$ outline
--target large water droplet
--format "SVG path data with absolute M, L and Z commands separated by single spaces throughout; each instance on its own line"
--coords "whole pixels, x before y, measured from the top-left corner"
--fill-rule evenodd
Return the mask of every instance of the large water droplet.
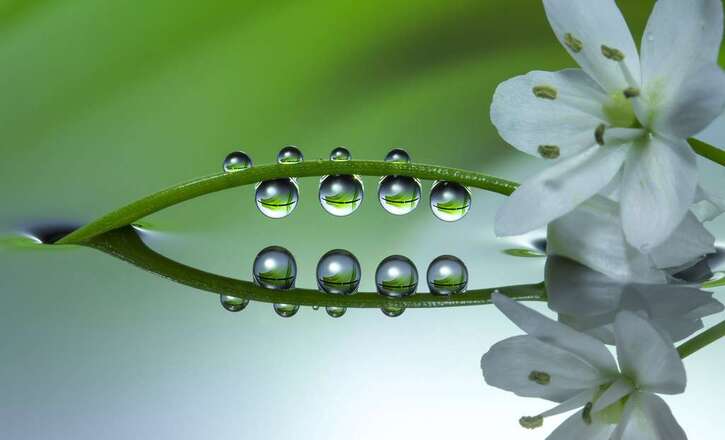
M 296 146 L 288 145 L 281 149 L 277 156 L 277 161 L 281 164 L 292 164 L 301 163 L 303 160 L 303 154 Z
M 349 295 L 353 294 L 357 291 L 361 277 L 361 267 L 356 257 L 351 253 L 345 250 L 339 249 L 328 251 L 320 260 L 316 268 L 318 286 L 322 291 L 332 294 L 345 295 Z
M 294 316 L 299 310 L 299 305 L 287 304 L 274 304 L 273 307 L 275 312 L 281 317 L 288 318 Z
M 418 273 L 416 268 L 412 261 L 406 257 L 399 255 L 394 255 L 386 258 L 378 265 L 375 276 L 377 290 L 380 295 L 391 297 L 406 297 L 411 295 L 416 292 L 418 281 Z
M 227 311 L 234 312 L 238 312 L 242 310 L 249 304 L 249 300 L 227 295 L 220 295 L 220 300 L 221 304 Z
M 471 202 L 471 195 L 468 189 L 458 183 L 443 181 L 438 181 L 433 184 L 430 195 L 430 205 L 433 212 L 436 217 L 444 221 L 451 222 L 459 220 L 467 214 L 470 208 Z
M 231 172 L 244 170 L 249 168 L 253 166 L 253 163 L 251 159 L 246 153 L 239 151 L 235 151 L 227 155 L 223 163 L 223 170 L 226 172 Z
M 292 254 L 285 248 L 278 246 L 269 246 L 258 253 L 253 264 L 253 276 L 256 283 L 260 286 L 268 289 L 283 290 L 290 289 L 294 287 L 297 271 L 297 267 L 296 262 Z
M 420 182 L 412 177 L 402 176 L 387 176 L 381 179 L 378 189 L 378 195 L 381 206 L 388 212 L 395 215 L 404 215 L 409 213 L 417 207 L 421 194 L 421 189 Z
M 339 318 L 343 316 L 346 312 L 347 308 L 345 307 L 332 306 L 328 306 L 325 310 L 328 315 L 333 318 Z
M 352 159 L 352 156 L 350 152 L 347 148 L 341 146 L 333 149 L 330 154 L 330 160 L 335 161 L 347 161 Z
M 385 162 L 402 163 L 408 163 L 411 161 L 410 156 L 404 149 L 400 148 L 394 148 L 388 152 L 385 158 Z
M 466 266 L 459 258 L 449 255 L 442 255 L 433 260 L 429 266 L 427 272 L 427 283 L 431 293 L 441 295 L 447 295 L 461 293 L 465 291 L 468 281 L 468 272 Z
M 256 186 L 255 199 L 258 209 L 266 216 L 272 218 L 282 218 L 288 216 L 295 208 L 299 199 L 299 192 L 297 184 L 294 180 L 287 178 L 263 181 Z
M 404 308 L 406 307 L 392 306 L 382 306 L 381 310 L 383 314 L 389 317 L 397 317 L 403 314 L 406 309 Z
M 336 216 L 346 216 L 351 214 L 357 210 L 361 204 L 364 196 L 364 190 L 362 181 L 355 176 L 349 175 L 336 175 L 332 176 L 325 176 L 320 183 L 319 198 L 322 207 L 329 213 Z

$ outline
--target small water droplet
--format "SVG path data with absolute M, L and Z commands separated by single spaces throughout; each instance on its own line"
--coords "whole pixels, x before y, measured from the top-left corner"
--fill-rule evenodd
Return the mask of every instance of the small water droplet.
M 347 308 L 346 307 L 328 306 L 325 310 L 328 315 L 333 318 L 339 318 L 343 316 L 346 312 Z
M 465 187 L 457 183 L 444 181 L 438 181 L 433 184 L 430 195 L 430 206 L 435 216 L 439 219 L 448 222 L 453 222 L 461 219 L 468 213 L 471 203 L 471 195 L 469 190 Z
M 312 309 L 316 311 L 319 310 L 320 306 L 318 305 L 314 305 L 313 304 Z
M 418 273 L 416 268 L 412 261 L 406 257 L 399 255 L 393 255 L 384 259 L 377 267 L 375 277 L 377 290 L 379 294 L 389 297 L 406 297 L 414 294 L 417 288 L 418 280 Z
M 335 161 L 347 161 L 352 159 L 352 155 L 348 149 L 342 146 L 333 149 L 330 154 L 330 160 Z
M 269 246 L 258 253 L 253 264 L 253 276 L 256 284 L 267 289 L 284 290 L 293 288 L 295 283 L 297 272 L 297 267 L 296 262 L 292 254 L 285 248 L 278 246 Z
M 382 313 L 387 316 L 392 318 L 397 317 L 403 314 L 406 309 L 404 308 L 406 307 L 392 306 L 383 306 L 381 309 Z
M 363 183 L 358 177 L 350 175 L 335 175 L 333 176 L 325 176 L 320 183 L 319 198 L 322 207 L 329 213 L 336 216 L 346 216 L 351 214 L 357 210 L 363 201 L 364 193 Z
M 299 310 L 299 305 L 287 304 L 274 304 L 273 306 L 274 310 L 280 317 L 287 318 L 294 316 Z
M 289 215 L 296 207 L 299 199 L 299 190 L 295 181 L 288 178 L 282 178 L 260 182 L 256 187 L 255 196 L 256 205 L 261 213 L 270 218 L 283 218 Z
M 303 160 L 303 154 L 296 146 L 288 145 L 281 149 L 277 156 L 277 161 L 281 164 L 292 164 L 301 163 Z
M 415 178 L 404 176 L 386 176 L 379 182 L 378 192 L 378 196 L 381 206 L 388 212 L 394 215 L 404 215 L 409 213 L 417 207 L 421 194 L 421 186 L 419 181 Z
M 345 250 L 340 249 L 336 249 L 328 252 L 319 260 L 316 271 L 318 285 L 319 289 L 327 293 L 341 295 L 353 295 L 358 289 L 361 277 L 361 267 L 356 257 L 351 253 Z
M 447 295 L 461 293 L 465 291 L 468 283 L 468 272 L 466 266 L 459 258 L 449 255 L 442 255 L 433 260 L 429 266 L 427 272 L 427 283 L 431 293 L 439 295 Z
M 409 163 L 411 160 L 410 155 L 404 149 L 400 148 L 392 148 L 387 154 L 385 158 L 385 162 L 400 163 Z
M 223 170 L 226 172 L 232 172 L 244 170 L 249 168 L 253 166 L 253 163 L 250 157 L 245 153 L 241 151 L 234 151 L 227 155 L 223 163 Z
M 227 295 L 220 295 L 220 300 L 221 304 L 227 311 L 234 312 L 238 312 L 244 309 L 249 304 L 249 300 Z

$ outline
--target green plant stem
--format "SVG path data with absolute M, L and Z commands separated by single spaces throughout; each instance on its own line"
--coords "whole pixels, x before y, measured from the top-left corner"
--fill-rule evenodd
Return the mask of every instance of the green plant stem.
M 380 161 L 327 161 L 319 160 L 293 164 L 281 164 L 260 166 L 237 172 L 219 174 L 201 178 L 177 185 L 148 196 L 116 210 L 82 227 L 59 240 L 56 244 L 81 244 L 92 237 L 125 226 L 160 210 L 203 195 L 230 188 L 257 183 L 261 181 L 287 177 L 303 177 L 344 174 L 370 176 L 401 175 L 427 180 L 444 180 L 509 196 L 518 187 L 517 183 L 479 173 L 457 169 L 431 165 L 408 163 L 392 163 Z
M 725 321 L 723 321 L 694 337 L 682 344 L 677 348 L 679 355 L 683 359 L 703 348 L 713 343 L 719 339 L 725 336 Z
M 725 166 L 725 151 L 722 150 L 702 141 L 693 138 L 689 139 L 689 143 L 694 151 L 699 155 L 712 161 L 722 166 Z
M 376 293 L 357 293 L 351 296 L 333 295 L 309 289 L 272 290 L 263 288 L 251 283 L 206 272 L 179 263 L 153 251 L 142 241 L 134 228 L 129 225 L 94 237 L 82 244 L 97 249 L 151 272 L 176 282 L 212 293 L 228 295 L 259 302 L 295 304 L 307 306 L 333 306 L 355 308 L 379 308 L 385 306 L 413 308 L 433 308 L 490 304 L 493 291 L 498 291 L 514 299 L 521 301 L 546 301 L 547 297 L 543 283 L 472 290 L 460 295 L 440 296 L 429 294 L 418 294 L 405 298 L 388 299 Z

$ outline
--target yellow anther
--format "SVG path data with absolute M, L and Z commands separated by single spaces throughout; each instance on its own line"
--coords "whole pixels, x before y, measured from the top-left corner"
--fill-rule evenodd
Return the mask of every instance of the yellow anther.
M 543 426 L 543 417 L 539 416 L 528 417 L 524 416 L 519 419 L 519 423 L 523 428 L 530 429 L 535 429 Z
M 583 42 L 575 37 L 570 33 L 565 33 L 563 42 L 573 53 L 580 53 L 583 48 Z
M 536 371 L 532 371 L 529 375 L 529 380 L 535 382 L 540 385 L 548 385 L 550 382 L 551 378 L 549 374 L 544 372 Z
M 549 159 L 557 159 L 560 155 L 560 147 L 553 145 L 540 145 L 537 150 L 539 154 L 542 158 Z
M 553 100 L 557 98 L 558 94 L 557 89 L 551 86 L 545 85 L 534 86 L 532 90 L 534 95 L 539 98 Z
M 607 58 L 618 62 L 624 60 L 625 56 L 620 50 L 603 45 L 602 44 L 601 49 L 602 54 Z

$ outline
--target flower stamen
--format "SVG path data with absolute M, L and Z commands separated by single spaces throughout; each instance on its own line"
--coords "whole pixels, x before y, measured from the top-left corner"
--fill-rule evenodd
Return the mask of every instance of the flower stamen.
M 627 87 L 623 92 L 625 98 L 629 99 L 633 98 L 641 96 L 640 95 L 640 89 L 635 87 Z
M 605 45 L 601 45 L 601 51 L 604 56 L 609 59 L 615 61 L 619 62 L 624 60 L 626 55 L 618 49 L 610 47 Z
M 532 417 L 526 416 L 519 418 L 519 423 L 523 428 L 528 429 L 535 429 L 543 426 L 543 416 L 534 416 Z
M 558 95 L 557 89 L 551 86 L 545 85 L 534 86 L 532 90 L 534 95 L 538 98 L 544 99 L 555 100 Z
M 588 402 L 585 406 L 582 412 L 582 417 L 586 425 L 591 425 L 592 421 L 591 412 L 593 406 L 593 402 Z
M 607 128 L 605 124 L 601 124 L 596 127 L 594 134 L 594 137 L 597 144 L 601 146 L 605 145 L 605 142 L 604 135 Z
M 550 383 L 551 379 L 550 375 L 548 373 L 537 371 L 533 371 L 528 375 L 529 380 L 535 382 L 540 385 L 547 385 Z
M 583 42 L 570 33 L 566 33 L 563 40 L 564 44 L 574 53 L 580 53 L 583 48 Z
M 545 159 L 557 159 L 560 155 L 560 147 L 553 145 L 540 145 L 537 150 L 540 156 Z

